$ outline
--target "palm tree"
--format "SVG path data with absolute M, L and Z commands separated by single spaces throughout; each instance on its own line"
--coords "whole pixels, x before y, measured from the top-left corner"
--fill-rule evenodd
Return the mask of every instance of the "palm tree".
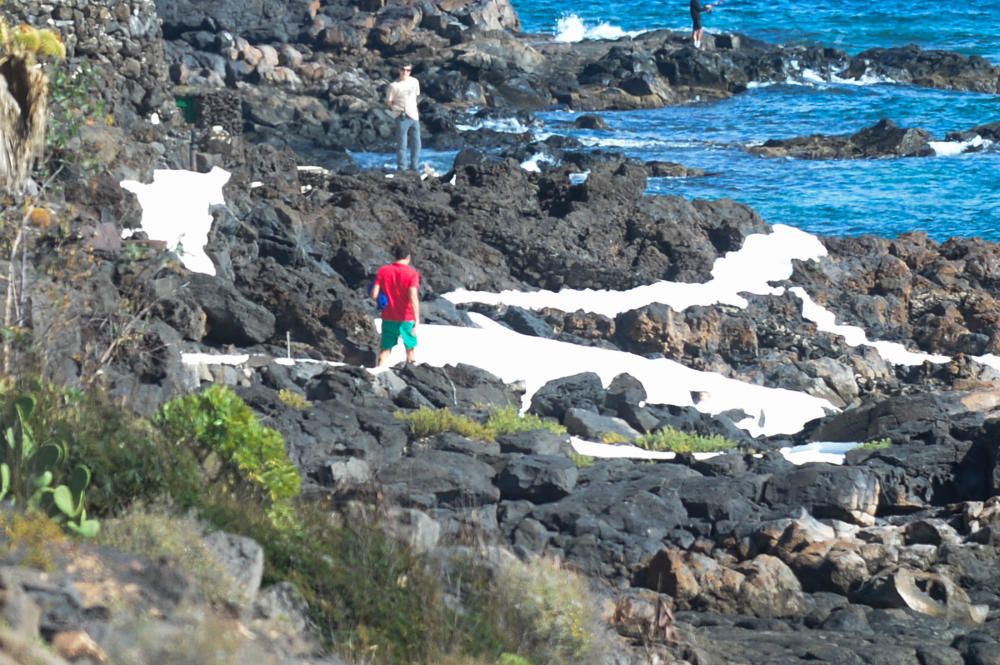
M 46 122 L 48 79 L 37 61 L 37 54 L 65 57 L 65 48 L 57 34 L 49 30 L 41 30 L 25 25 L 12 28 L 0 17 L 0 47 L 4 51 L 0 58 L 0 190 L 19 194 L 25 185 L 35 160 L 43 152 Z

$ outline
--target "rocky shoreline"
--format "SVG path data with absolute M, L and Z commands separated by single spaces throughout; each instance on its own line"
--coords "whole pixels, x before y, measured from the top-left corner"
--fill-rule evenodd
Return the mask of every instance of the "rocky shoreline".
M 499 0 L 405 3 L 269 3 L 81 0 L 67 3 L 9 2 L 4 12 L 63 30 L 72 62 L 92 64 L 114 122 L 84 125 L 73 149 L 97 158 L 101 168 L 66 167 L 46 202 L 65 225 L 35 225 L 24 270 L 33 288 L 28 323 L 48 378 L 76 386 L 88 381 L 147 416 L 169 397 L 213 382 L 230 385 L 283 436 L 308 496 L 328 502 L 338 514 L 384 507 L 385 526 L 431 560 L 443 560 L 473 539 L 479 547 L 558 558 L 589 578 L 611 631 L 604 663 L 838 663 L 994 665 L 1000 661 L 998 371 L 982 358 L 1000 355 L 1000 245 L 971 238 L 937 243 L 918 231 L 895 238 L 820 238 L 826 256 L 797 262 L 780 295 L 747 295 L 747 306 L 649 304 L 611 317 L 580 311 L 453 303 L 441 296 L 457 290 L 627 289 L 663 281 L 707 283 L 716 260 L 772 228 L 741 203 L 644 196 L 648 176 L 704 174 L 677 164 L 645 164 L 613 154 L 589 154 L 566 138 L 526 146 L 526 136 L 457 128 L 478 114 L 509 116 L 560 105 L 591 111 L 644 108 L 738 95 L 751 83 L 783 81 L 808 69 L 827 77 L 877 77 L 937 88 L 1000 93 L 1000 68 L 979 58 L 912 48 L 876 49 L 852 57 L 836 49 L 773 46 L 736 35 L 715 35 L 706 51 L 694 51 L 676 34 L 656 31 L 628 40 L 564 45 L 522 34 L 512 6 Z M 831 413 L 793 434 L 753 438 L 736 425 L 746 414 L 701 412 L 695 404 L 651 404 L 641 382 L 624 373 L 609 382 L 590 372 L 551 381 L 530 397 L 528 413 L 560 422 L 569 434 L 535 431 L 482 440 L 449 432 L 417 437 L 396 414 L 443 407 L 472 418 L 522 402 L 524 389 L 470 366 L 408 366 L 373 375 L 374 311 L 364 289 L 394 242 L 406 237 L 425 271 L 426 322 L 466 327 L 473 311 L 526 335 L 671 360 L 751 384 L 797 391 L 830 401 Z M 1 569 L 5 616 L 24 633 L 54 644 L 57 636 L 81 631 L 101 644 L 116 630 L 121 605 L 101 593 L 79 597 L 80 585 L 135 584 L 171 635 L 193 619 L 178 612 L 185 575 L 167 562 L 131 562 L 81 546 L 46 580 L 8 559 Z M 153 168 L 213 168 L 232 171 L 206 245 L 217 275 L 191 274 L 148 238 L 121 241 L 120 230 L 139 227 L 140 208 L 121 180 L 150 181 Z M 396 62 L 412 59 L 428 97 L 421 109 L 430 144 L 461 150 L 450 173 L 427 177 L 358 171 L 345 150 L 386 148 L 392 136 L 380 93 Z M 261 546 L 238 540 L 217 546 L 232 571 L 248 570 L 247 599 L 230 617 L 253 630 L 274 663 L 338 663 L 338 657 L 316 653 L 302 605 L 286 587 L 262 586 Z M 684 454 L 671 461 L 601 460 L 581 466 L 569 435 L 597 441 L 614 432 L 626 439 L 666 427 L 731 438 L 735 449 L 710 459 Z M 912 352 L 947 356 L 945 362 L 892 363 L 871 346 L 851 344 L 805 317 L 796 289 L 875 340 L 898 342 Z M 928 137 L 882 124 L 895 143 L 857 148 L 858 142 L 764 146 L 764 154 L 827 157 L 922 154 Z M 843 464 L 793 465 L 779 451 L 787 446 L 824 441 L 888 443 L 849 452 Z M 185 365 L 182 353 L 248 353 L 245 363 Z M 519 164 L 542 147 L 558 157 L 558 164 L 530 173 Z M 998 141 L 995 123 L 947 137 Z M 173 97 L 191 100 L 201 117 L 185 125 Z M 72 561 L 99 557 L 107 578 Z M 301 394 L 309 407 L 289 408 L 281 393 Z M 299 169 L 322 151 L 330 169 Z M 76 659 L 57 647 L 66 661 L 99 663 L 98 650 Z M 289 355 L 318 362 L 277 363 Z

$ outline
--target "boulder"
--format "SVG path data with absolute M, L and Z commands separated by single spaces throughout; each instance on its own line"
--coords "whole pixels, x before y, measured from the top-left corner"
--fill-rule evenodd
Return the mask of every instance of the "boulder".
M 522 455 L 506 463 L 497 476 L 496 483 L 503 500 L 528 500 L 535 504 L 547 503 L 556 501 L 572 492 L 577 482 L 578 470 L 572 461 L 563 455 Z
M 946 576 L 936 573 L 899 568 L 878 574 L 861 587 L 853 597 L 854 601 L 881 608 L 908 608 L 921 613 L 950 620 L 975 624 L 983 624 L 990 610 L 987 606 L 972 604 L 965 592 Z
M 496 473 L 490 465 L 459 453 L 444 451 L 427 451 L 415 457 L 408 457 L 388 464 L 377 472 L 377 479 L 382 485 L 387 496 L 403 505 L 418 508 L 437 508 L 443 506 L 458 508 L 495 504 L 500 498 L 500 492 L 493 483 Z
M 231 344 L 242 346 L 257 344 L 267 341 L 275 332 L 275 317 L 269 310 L 249 300 L 230 283 L 208 275 L 194 273 L 188 278 L 189 286 L 188 291 L 205 313 L 205 340 L 220 345 Z
M 639 585 L 670 595 L 679 609 L 691 609 L 729 614 L 746 614 L 765 617 L 798 616 L 804 611 L 805 605 L 801 587 L 793 572 L 778 558 L 767 555 L 760 555 L 750 560 L 728 567 L 703 554 L 664 548 L 638 571 L 635 580 Z
M 597 373 L 587 372 L 553 380 L 542 386 L 531 398 L 531 412 L 542 417 L 550 417 L 562 421 L 567 411 L 573 408 L 592 411 L 596 413 L 604 402 L 604 386 Z
M 460 410 L 493 406 L 501 408 L 520 404 L 520 396 L 516 388 L 505 384 L 492 374 L 470 365 L 461 364 L 439 368 L 421 364 L 408 364 L 395 373 L 436 408 L 447 407 Z
M 843 159 L 889 157 L 932 156 L 936 154 L 930 144 L 931 134 L 923 129 L 907 129 L 899 127 L 891 120 L 883 119 L 874 125 L 863 129 L 853 134 L 840 136 L 818 135 L 788 139 L 770 139 L 762 145 L 750 147 L 750 152 L 767 157 L 793 157 L 809 159 Z
M 264 553 L 262 547 L 255 541 L 249 538 L 219 531 L 211 533 L 203 538 L 205 545 L 217 558 L 223 569 L 237 584 L 238 597 L 245 608 L 251 605 L 255 600 L 263 578 L 264 564 Z
M 641 435 L 620 418 L 601 415 L 585 409 L 571 408 L 566 411 L 563 418 L 563 422 L 569 433 L 591 441 L 602 441 L 609 438 L 619 441 L 633 441 Z
M 568 436 L 544 430 L 514 433 L 497 436 L 497 442 L 502 453 L 515 453 L 527 455 L 556 455 L 563 451 L 568 444 Z
M 869 470 L 822 463 L 811 463 L 785 472 L 777 473 L 766 483 L 763 494 L 763 500 L 774 509 L 786 508 L 792 512 L 804 508 L 816 517 L 838 519 L 857 524 L 873 525 L 878 506 L 880 484 L 877 476 Z

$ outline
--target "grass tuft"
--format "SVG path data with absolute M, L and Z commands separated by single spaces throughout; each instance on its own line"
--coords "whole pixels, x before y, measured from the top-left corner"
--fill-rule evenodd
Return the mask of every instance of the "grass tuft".
M 685 432 L 670 427 L 666 427 L 652 433 L 644 434 L 634 441 L 635 445 L 651 451 L 685 453 L 710 452 L 719 452 L 731 449 L 736 447 L 736 442 L 718 435 L 706 436 Z
M 575 451 L 569 451 L 568 456 L 577 468 L 582 469 L 591 467 L 595 462 L 595 458 L 591 456 L 582 454 Z
M 566 428 L 554 420 L 542 418 L 534 414 L 521 414 L 515 406 L 508 406 L 502 408 L 494 409 L 491 413 L 486 424 L 487 429 L 492 432 L 494 437 L 509 434 L 542 430 L 548 431 L 557 434 L 566 434 Z
M 312 406 L 311 402 L 302 394 L 292 390 L 282 388 L 279 392 L 279 398 L 282 403 L 289 407 L 298 411 L 304 411 Z
M 411 412 L 397 411 L 395 417 L 409 425 L 410 433 L 417 438 L 422 438 L 448 432 L 453 432 L 471 439 L 492 440 L 493 436 L 487 427 L 468 416 L 457 414 L 446 408 L 437 409 L 426 407 Z
M 453 432 L 471 439 L 493 441 L 498 435 L 543 430 L 565 435 L 566 429 L 557 422 L 544 419 L 532 414 L 520 414 L 514 406 L 492 409 L 486 422 L 482 423 L 469 416 L 454 413 L 446 407 L 438 409 L 423 407 L 415 411 L 397 411 L 395 417 L 409 425 L 410 433 L 418 439 L 447 432 Z
M 858 450 L 867 451 L 882 450 L 891 447 L 892 441 L 889 437 L 868 441 L 861 444 L 855 448 Z

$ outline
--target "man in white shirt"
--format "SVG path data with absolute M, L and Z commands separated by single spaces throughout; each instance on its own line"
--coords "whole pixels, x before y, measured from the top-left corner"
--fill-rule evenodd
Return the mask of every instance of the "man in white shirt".
M 410 161 L 409 168 L 417 171 L 421 149 L 421 134 L 417 103 L 420 92 L 419 80 L 411 76 L 411 65 L 405 64 L 400 68 L 399 79 L 389 85 L 387 97 L 387 105 L 392 115 L 396 119 L 398 144 L 397 157 L 397 167 L 400 172 L 407 169 L 407 152 L 409 152 Z

